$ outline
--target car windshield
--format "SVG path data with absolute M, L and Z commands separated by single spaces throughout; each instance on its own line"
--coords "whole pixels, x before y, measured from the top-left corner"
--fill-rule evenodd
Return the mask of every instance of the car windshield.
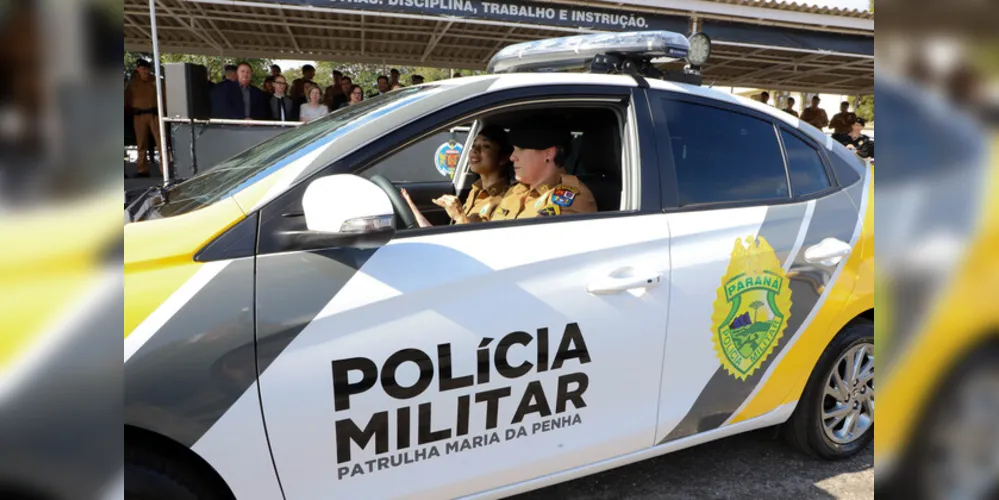
M 336 111 L 316 120 L 275 136 L 232 157 L 166 191 L 165 202 L 159 199 L 152 203 L 152 210 L 147 211 L 143 219 L 153 219 L 178 215 L 199 209 L 231 196 L 288 165 L 305 154 L 327 145 L 344 134 L 395 109 L 439 91 L 441 87 L 433 85 L 422 85 L 418 87 L 405 88 L 365 100 L 358 104 Z

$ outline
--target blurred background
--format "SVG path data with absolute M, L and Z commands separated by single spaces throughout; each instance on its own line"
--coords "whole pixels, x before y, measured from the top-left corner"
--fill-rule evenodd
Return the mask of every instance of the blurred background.
M 893 498 L 999 498 L 999 306 L 999 155 L 999 3 L 963 1 L 947 2 L 878 0 L 877 8 L 875 108 L 881 119 L 880 151 L 875 170 L 875 206 L 877 295 L 876 346 L 878 352 L 880 404 L 875 437 L 875 478 L 878 494 Z

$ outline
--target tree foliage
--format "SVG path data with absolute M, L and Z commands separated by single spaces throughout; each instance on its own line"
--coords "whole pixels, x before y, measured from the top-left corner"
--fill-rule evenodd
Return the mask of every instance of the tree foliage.
M 255 58 L 244 59 L 228 58 L 222 58 L 211 56 L 204 56 L 184 54 L 161 54 L 162 63 L 175 63 L 186 62 L 205 66 L 208 70 L 209 78 L 212 82 L 219 82 L 224 76 L 224 66 L 228 64 L 237 64 L 243 62 L 249 63 L 253 69 L 252 82 L 259 87 L 270 73 L 269 67 L 272 63 L 271 59 Z M 129 73 L 133 70 L 139 58 L 143 58 L 150 62 L 154 59 L 152 53 L 126 52 L 124 54 L 124 63 L 125 71 Z

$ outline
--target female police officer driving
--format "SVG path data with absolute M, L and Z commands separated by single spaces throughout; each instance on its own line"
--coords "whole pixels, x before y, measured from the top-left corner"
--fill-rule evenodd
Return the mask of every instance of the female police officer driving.
M 432 201 L 437 205 L 443 207 L 453 222 L 460 224 L 490 220 L 492 215 L 513 179 L 510 157 L 512 149 L 507 138 L 507 133 L 500 127 L 491 125 L 483 128 L 478 134 L 472 144 L 469 156 L 469 169 L 480 177 L 473 185 L 463 206 L 456 195 L 444 195 Z M 402 195 L 412 210 L 421 227 L 427 227 L 432 225 L 414 204 L 407 192 L 403 188 Z

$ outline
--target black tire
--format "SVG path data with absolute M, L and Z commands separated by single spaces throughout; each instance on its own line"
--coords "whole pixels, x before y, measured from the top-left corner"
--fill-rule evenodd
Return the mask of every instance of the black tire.
M 851 457 L 867 447 L 874 437 L 874 424 L 859 439 L 847 444 L 840 444 L 833 441 L 825 434 L 821 418 L 825 383 L 839 357 L 855 346 L 864 343 L 874 344 L 874 324 L 869 319 L 857 318 L 840 331 L 823 353 L 810 377 L 800 400 L 792 416 L 784 426 L 783 430 L 785 439 L 794 447 L 810 455 L 827 460 L 837 460 Z
M 218 486 L 198 472 L 196 468 L 175 459 L 169 458 L 141 448 L 126 450 L 125 465 L 125 500 L 231 500 L 231 493 L 221 491 Z
M 912 435 L 910 448 L 903 453 L 899 464 L 889 477 L 882 481 L 885 494 L 900 498 L 917 500 L 927 498 L 947 498 L 959 496 L 937 481 L 945 477 L 953 457 L 951 453 L 963 451 L 974 454 L 977 450 L 967 450 L 961 443 L 941 443 L 941 436 L 949 436 L 951 431 L 962 425 L 962 412 L 967 411 L 962 399 L 962 392 L 976 381 L 995 380 L 999 372 L 999 343 L 974 347 L 968 355 L 953 364 L 953 369 L 939 384 Z M 999 478 L 989 477 L 987 468 L 980 477 L 989 478 L 985 491 L 962 491 L 967 496 L 973 498 L 999 498 Z M 976 433 L 982 429 L 974 428 L 971 432 L 986 439 L 992 432 Z

